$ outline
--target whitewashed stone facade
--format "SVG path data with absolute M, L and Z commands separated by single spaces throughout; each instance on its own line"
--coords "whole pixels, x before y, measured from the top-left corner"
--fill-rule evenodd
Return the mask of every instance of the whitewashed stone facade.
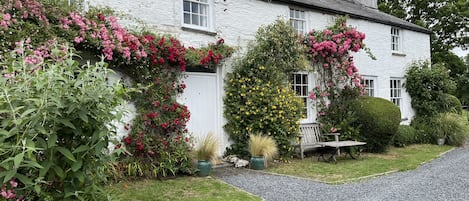
M 159 33 L 173 35 L 179 39 L 187 46 L 199 47 L 210 42 L 214 42 L 220 38 L 224 38 L 226 44 L 240 48 L 240 53 L 244 50 L 249 42 L 253 40 L 256 32 L 260 26 L 270 24 L 280 17 L 290 19 L 290 9 L 297 9 L 305 12 L 306 30 L 317 29 L 323 29 L 334 22 L 334 16 L 345 13 L 351 15 L 348 24 L 367 34 L 365 42 L 377 60 L 372 60 L 363 51 L 355 55 L 355 62 L 361 74 L 373 80 L 373 95 L 391 100 L 391 80 L 403 79 L 407 67 L 413 61 L 430 59 L 430 37 L 427 31 L 390 16 L 381 16 L 378 20 L 370 19 L 369 13 L 377 13 L 376 6 L 376 0 L 358 0 L 354 2 L 350 0 L 317 1 L 326 4 L 335 1 L 341 10 L 334 6 L 330 8 L 326 6 L 315 8 L 316 1 L 306 0 L 293 1 L 231 0 L 203 0 L 209 4 L 208 15 L 208 27 L 199 29 L 190 28 L 183 21 L 183 0 L 92 0 L 90 4 L 106 6 L 144 21 L 147 29 Z M 210 88 L 217 91 L 204 98 L 213 99 L 207 109 L 213 108 L 210 117 L 216 120 L 208 120 L 206 115 L 198 115 L 193 112 L 189 127 L 196 135 L 203 136 L 208 131 L 213 131 L 222 137 L 224 146 L 229 146 L 228 139 L 222 128 L 224 124 L 222 99 L 223 91 L 223 79 L 230 67 L 229 60 L 211 77 L 215 77 L 213 83 L 218 86 Z M 399 100 L 403 119 L 409 119 L 403 124 L 408 124 L 414 115 L 410 102 L 410 97 L 401 86 Z M 396 28 L 399 34 L 397 39 L 399 46 L 398 50 L 393 50 L 391 28 Z M 189 109 L 193 111 L 203 111 L 207 108 L 193 108 L 197 107 L 203 107 L 203 97 L 199 97 L 200 103 L 188 103 Z M 350 13 L 350 8 L 344 8 L 349 4 L 359 13 Z M 200 73 L 189 74 L 189 80 L 192 75 L 199 78 L 204 75 Z M 124 24 L 131 26 L 132 21 L 124 21 Z M 204 89 L 195 89 L 188 86 L 188 90 L 197 90 L 204 91 Z M 313 117 L 306 121 L 314 121 L 315 114 L 311 114 Z M 208 126 L 210 130 L 203 130 L 204 124 Z M 180 101 L 184 102 L 188 97 L 183 97 Z M 401 85 L 406 81 L 402 80 L 397 84 Z M 201 0 L 188 0 L 196 3 Z M 313 6 L 308 6 L 310 1 Z

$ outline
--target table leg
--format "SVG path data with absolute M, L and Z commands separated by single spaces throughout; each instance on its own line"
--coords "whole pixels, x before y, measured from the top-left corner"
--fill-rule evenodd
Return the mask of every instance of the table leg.
M 337 163 L 336 155 L 337 157 L 340 152 L 340 148 L 334 148 L 334 150 L 330 158 L 329 157 L 329 161 L 334 161 L 332 162 Z

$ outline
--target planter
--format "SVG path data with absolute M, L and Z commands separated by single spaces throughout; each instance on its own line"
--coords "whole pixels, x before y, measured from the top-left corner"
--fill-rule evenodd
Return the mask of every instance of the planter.
M 445 138 L 438 138 L 437 142 L 438 146 L 439 144 L 440 146 L 445 144 Z
M 210 175 L 211 171 L 211 162 L 207 160 L 198 160 L 197 167 L 198 171 L 199 169 L 198 175 L 202 177 L 204 177 Z
M 251 159 L 251 168 L 255 170 L 261 170 L 265 169 L 265 160 L 263 156 L 252 156 Z

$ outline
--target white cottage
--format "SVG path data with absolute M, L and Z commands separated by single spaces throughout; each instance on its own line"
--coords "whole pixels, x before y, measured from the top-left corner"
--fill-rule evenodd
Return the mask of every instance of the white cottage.
M 384 13 L 377 10 L 377 0 L 132 0 L 92 0 L 91 4 L 108 6 L 114 9 L 142 20 L 147 24 L 147 28 L 157 33 L 171 34 L 180 39 L 185 45 L 198 47 L 221 38 L 225 39 L 226 44 L 243 48 L 253 39 L 257 30 L 260 26 L 272 23 L 280 16 L 289 19 L 298 33 L 305 33 L 312 29 L 321 30 L 334 22 L 335 15 L 346 15 L 350 17 L 348 24 L 367 34 L 365 42 L 377 59 L 372 61 L 364 52 L 355 55 L 355 62 L 368 87 L 369 95 L 389 99 L 400 107 L 403 119 L 407 119 L 403 124 L 408 124 L 414 115 L 410 102 L 410 98 L 403 88 L 404 78 L 406 67 L 415 60 L 430 60 L 430 31 L 421 27 Z M 230 62 L 228 61 L 214 72 L 187 72 L 187 88 L 179 100 L 187 105 L 191 112 L 191 119 L 188 125 L 188 130 L 197 136 L 202 136 L 212 131 L 222 137 L 224 146 L 229 146 L 228 138 L 223 129 L 224 124 L 222 99 L 226 72 L 230 70 Z M 300 79 L 294 79 L 292 86 L 299 89 L 306 85 L 309 91 L 297 90 L 299 96 L 307 99 L 308 93 L 314 86 L 314 73 L 300 73 L 295 75 Z M 301 121 L 305 123 L 315 121 L 317 115 L 309 105 L 307 118 Z

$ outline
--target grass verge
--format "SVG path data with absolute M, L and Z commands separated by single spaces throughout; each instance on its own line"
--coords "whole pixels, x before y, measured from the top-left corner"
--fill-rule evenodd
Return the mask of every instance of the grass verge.
M 397 171 L 404 171 L 414 169 L 423 163 L 437 157 L 453 148 L 450 146 L 424 145 L 412 145 L 404 148 L 391 148 L 387 153 L 381 154 L 372 154 L 368 153 L 362 154 L 362 158 L 355 160 L 339 157 L 337 164 L 322 162 L 317 161 L 317 157 L 309 158 L 302 160 L 294 160 L 290 163 L 277 164 L 270 167 L 266 172 L 289 175 L 299 177 L 307 178 L 328 183 L 344 183 L 369 177 Z
M 216 201 L 220 200 L 239 201 L 257 201 L 261 200 L 260 198 L 237 189 L 213 178 L 209 177 L 181 177 L 179 178 L 161 181 L 159 180 L 153 180 L 133 181 L 118 183 L 106 188 L 118 199 L 124 201 L 130 200 L 133 201 L 165 201 L 169 200 L 173 201 L 183 201 L 187 200 L 196 201 Z

